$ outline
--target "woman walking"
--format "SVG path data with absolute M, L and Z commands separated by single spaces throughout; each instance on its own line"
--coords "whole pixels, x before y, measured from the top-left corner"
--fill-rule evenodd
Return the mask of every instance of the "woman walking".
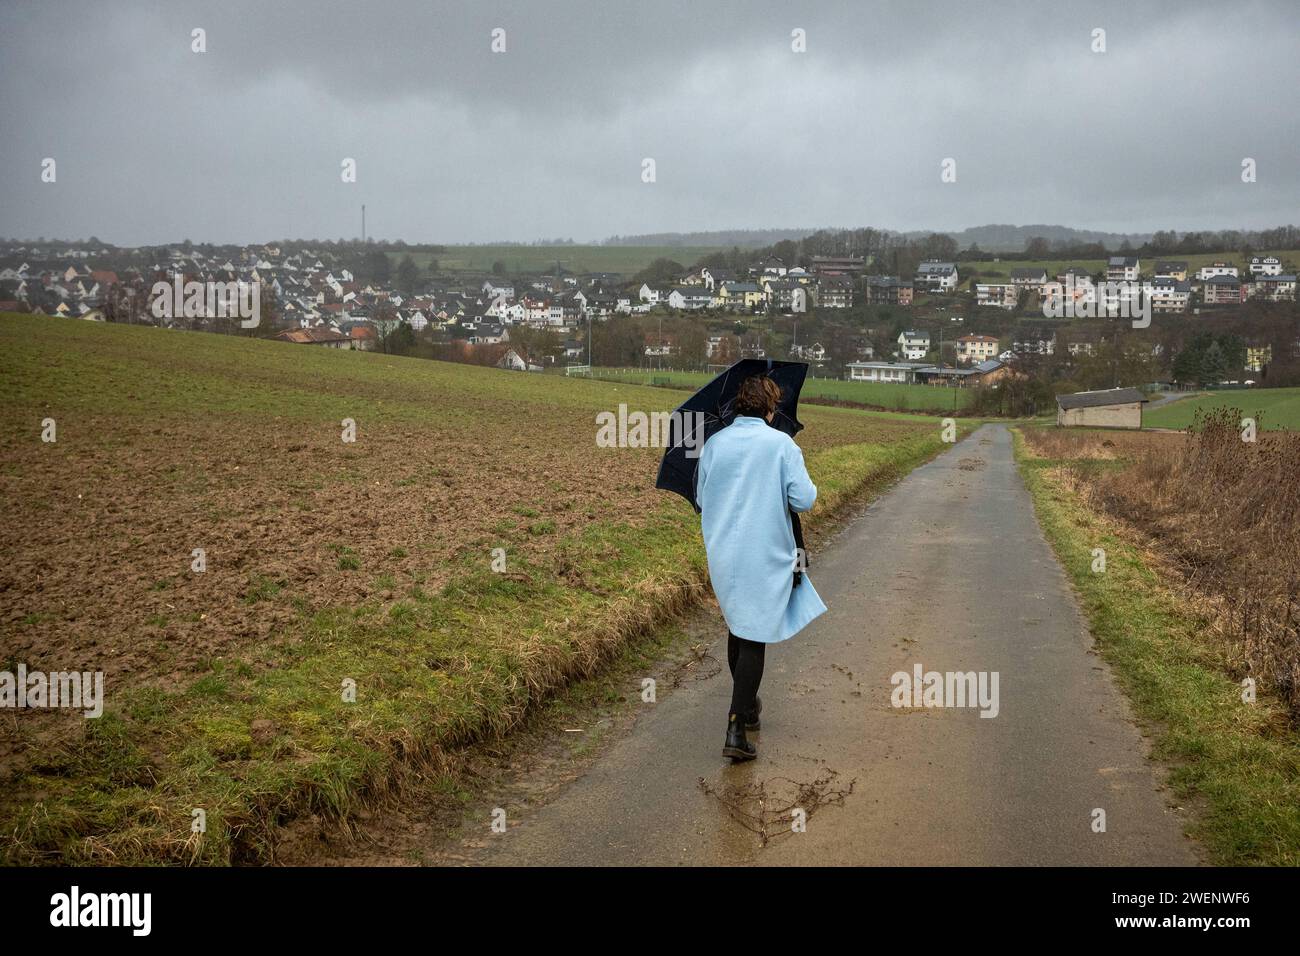
M 734 682 L 723 754 L 736 762 L 754 759 L 758 754 L 746 733 L 758 731 L 761 706 L 757 693 L 763 671 L 766 645 L 789 639 L 827 609 L 808 579 L 800 573 L 790 512 L 807 512 L 815 502 L 817 489 L 809 478 L 799 446 L 788 435 L 769 426 L 781 396 L 780 387 L 766 375 L 755 375 L 743 381 L 735 402 L 736 419 L 705 442 L 699 463 L 696 489 L 711 581 L 729 630 L 728 660 Z

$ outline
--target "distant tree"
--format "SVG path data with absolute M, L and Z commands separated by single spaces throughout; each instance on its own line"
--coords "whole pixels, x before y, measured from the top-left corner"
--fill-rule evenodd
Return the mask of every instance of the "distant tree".
M 1216 338 L 1216 343 L 1222 352 L 1226 371 L 1234 376 L 1245 367 L 1247 346 L 1245 340 L 1236 334 L 1225 333 Z
M 727 269 L 732 268 L 731 255 L 727 252 L 719 251 L 707 255 L 697 260 L 694 266 L 695 269 L 707 268 L 714 269 Z
M 921 250 L 923 257 L 944 260 L 952 260 L 956 258 L 959 248 L 957 241 L 951 236 L 942 233 L 931 233 L 922 241 Z
M 1224 380 L 1227 376 L 1227 362 L 1222 349 L 1217 341 L 1212 341 L 1205 351 L 1202 360 L 1202 381 L 1206 384 L 1211 384 Z
M 691 319 L 685 319 L 675 323 L 674 334 L 678 351 L 678 356 L 682 364 L 692 366 L 702 366 L 707 360 L 708 332 L 701 322 Z
M 267 284 L 259 284 L 259 325 L 246 331 L 250 337 L 270 338 L 278 334 L 282 327 L 282 313 L 278 299 L 273 288 Z
M 633 281 L 636 285 L 645 284 L 660 284 L 675 281 L 686 271 L 684 266 L 680 263 L 664 257 L 655 260 L 648 266 L 633 277 Z
M 1150 242 L 1149 247 L 1154 254 L 1163 254 L 1175 250 L 1178 242 L 1178 237 L 1176 232 L 1172 231 L 1156 231 Z
M 782 240 L 774 245 L 772 254 L 783 261 L 787 267 L 794 266 L 797 262 L 799 251 L 799 245 L 795 242 L 791 240 Z
M 644 356 L 645 338 L 639 322 L 632 316 L 616 316 L 594 326 L 592 330 L 592 340 L 593 364 L 601 366 L 631 366 L 641 364 Z
M 505 262 L 499 259 L 493 262 L 491 269 L 492 275 L 499 277 L 505 276 L 507 272 L 507 268 Z
M 404 296 L 409 297 L 414 296 L 419 273 L 418 269 L 409 254 L 403 257 L 398 266 L 396 273 L 396 287 Z
M 391 277 L 391 265 L 385 252 L 376 249 L 366 252 L 363 262 L 364 274 L 366 281 L 382 284 L 387 284 Z
M 412 327 L 406 321 L 400 321 L 383 339 L 383 351 L 388 354 L 397 355 L 408 355 L 415 349 L 416 339 Z
M 736 334 L 723 334 L 709 362 L 716 365 L 728 365 L 739 359 L 740 353 L 740 340 Z
M 1229 333 L 1215 334 L 1207 330 L 1193 336 L 1177 354 L 1172 365 L 1173 376 L 1180 382 L 1203 384 L 1212 384 L 1238 376 L 1245 366 L 1246 344 L 1242 337 Z
M 1047 238 L 1039 236 L 1035 236 L 1026 241 L 1025 248 L 1025 252 L 1028 258 L 1033 259 L 1045 259 L 1050 257 L 1051 253 L 1051 244 Z

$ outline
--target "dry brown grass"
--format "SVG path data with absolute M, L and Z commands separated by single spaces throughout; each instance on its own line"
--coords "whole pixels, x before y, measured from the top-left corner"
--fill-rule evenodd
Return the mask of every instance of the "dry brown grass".
M 1073 462 L 1073 482 L 1103 509 L 1141 530 L 1178 572 L 1183 594 L 1212 625 L 1209 637 L 1238 677 L 1250 676 L 1285 700 L 1294 720 L 1300 720 L 1300 462 L 1300 436 L 1282 432 L 1260 433 L 1254 442 L 1242 440 L 1240 409 L 1224 408 L 1198 416 L 1188 436 L 1145 433 L 1106 433 L 1053 430 L 1026 433 L 1035 454 Z M 1086 460 L 1127 460 L 1119 467 L 1088 466 Z
M 1160 451 L 1183 443 L 1184 436 L 1176 433 L 1102 430 L 1090 430 L 1050 427 L 1048 428 L 1024 428 L 1024 434 L 1032 452 L 1040 457 L 1055 459 L 1119 460 L 1150 452 Z

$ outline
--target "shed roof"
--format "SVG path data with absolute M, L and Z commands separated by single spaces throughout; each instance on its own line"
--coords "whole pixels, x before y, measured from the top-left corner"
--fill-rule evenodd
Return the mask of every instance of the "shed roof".
M 1106 390 L 1088 391 L 1057 396 L 1057 403 L 1060 408 L 1065 409 L 1106 406 L 1148 401 L 1141 391 L 1135 388 L 1117 388 Z

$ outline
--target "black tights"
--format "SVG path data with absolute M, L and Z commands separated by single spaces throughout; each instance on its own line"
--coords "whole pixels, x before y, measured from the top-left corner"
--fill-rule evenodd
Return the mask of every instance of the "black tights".
M 747 715 L 752 712 L 763 673 L 765 656 L 765 644 L 737 637 L 729 632 L 728 641 L 728 663 L 733 679 L 733 692 L 730 713 L 735 714 Z

